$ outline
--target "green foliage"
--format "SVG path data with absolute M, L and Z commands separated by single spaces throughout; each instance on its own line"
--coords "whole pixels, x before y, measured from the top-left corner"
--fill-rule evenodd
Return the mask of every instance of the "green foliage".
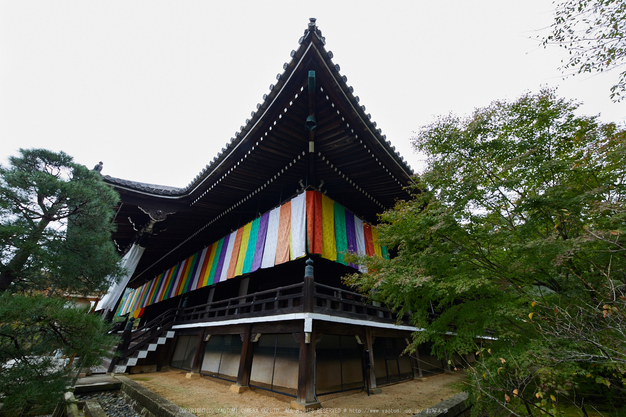
M 108 329 L 98 316 L 89 316 L 86 311 L 72 307 L 65 297 L 90 294 L 94 296 L 110 287 L 110 281 L 120 274 L 119 257 L 111 240 L 113 209 L 119 198 L 114 190 L 105 184 L 99 174 L 73 162 L 68 155 L 40 149 L 22 150 L 20 157 L 10 157 L 10 167 L 0 167 L 0 392 L 1 414 L 22 412 L 45 405 L 53 405 L 61 400 L 61 395 L 70 382 L 69 370 L 60 365 L 54 355 L 77 356 L 85 367 L 95 364 L 116 340 L 106 335 Z
M 119 198 L 113 189 L 105 184 L 99 174 L 73 162 L 71 157 L 63 153 L 58 154 L 42 149 L 21 150 L 21 157 L 10 157 L 10 168 L 0 167 L 0 284 L 0 291 L 9 290 L 16 292 L 41 291 L 88 293 L 95 293 L 107 290 L 109 283 L 105 278 L 119 274 L 118 263 L 119 259 L 110 237 L 113 225 L 111 221 L 114 207 Z
M 99 360 L 114 344 L 115 340 L 107 335 L 108 325 L 97 316 L 86 314 L 86 310 L 73 307 L 70 303 L 60 298 L 37 295 L 22 295 L 5 292 L 0 295 L 0 363 L 4 364 L 0 373 L 0 392 L 4 394 L 2 413 L 45 405 L 53 405 L 59 402 L 63 393 L 71 383 L 71 376 L 62 358 L 69 358 L 76 355 L 84 368 L 97 364 Z
M 563 69 L 577 69 L 578 73 L 600 72 L 622 66 L 626 58 L 626 28 L 624 24 L 626 17 L 626 3 L 621 0 L 563 0 L 556 5 L 556 14 L 551 33 L 543 41 L 544 45 L 551 44 L 557 44 L 569 51 L 569 59 L 563 65 Z M 616 101 L 622 100 L 626 89 L 626 71 L 622 71 L 618 76 L 618 81 L 611 89 L 611 98 Z
M 422 342 L 433 341 L 433 351 L 443 358 L 444 352 L 476 355 L 477 361 L 472 365 L 473 397 L 480 400 L 478 411 L 504 407 L 514 411 L 513 404 L 554 414 L 561 403 L 550 398 L 579 402 L 579 394 L 589 385 L 601 386 L 605 393 L 621 388 L 626 363 L 625 306 L 626 252 L 624 247 L 626 182 L 625 167 L 626 133 L 613 125 L 602 125 L 593 117 L 576 116 L 577 104 L 557 97 L 550 90 L 544 90 L 535 95 L 528 94 L 513 102 L 495 102 L 464 120 L 453 116 L 443 117 L 422 129 L 414 140 L 415 147 L 428 155 L 429 168 L 416 179 L 414 200 L 398 202 L 395 208 L 383 214 L 379 228 L 382 242 L 398 252 L 392 260 L 364 259 L 370 273 L 352 276 L 347 280 L 372 297 L 402 312 L 409 312 L 415 325 L 426 330 L 415 333 L 412 349 Z M 456 335 L 452 338 L 443 337 L 448 331 Z

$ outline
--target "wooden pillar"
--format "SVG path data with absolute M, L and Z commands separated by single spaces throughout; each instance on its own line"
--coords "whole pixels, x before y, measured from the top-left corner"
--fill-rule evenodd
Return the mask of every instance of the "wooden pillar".
M 375 339 L 373 335 L 370 327 L 366 327 L 366 347 L 369 352 L 369 357 L 371 366 L 369 372 L 369 394 L 377 394 L 383 391 L 377 387 L 376 381 L 376 377 L 374 355 L 374 348 L 373 344 Z
M 316 397 L 315 389 L 315 350 L 316 336 L 312 318 L 307 317 L 303 322 L 302 328 L 299 334 L 299 359 L 298 376 L 297 399 L 291 403 L 291 407 L 301 411 L 309 411 L 322 407 Z M 314 274 L 313 261 L 307 258 L 304 276 L 303 301 L 303 312 L 308 313 L 314 311 Z
M 191 365 L 191 372 L 187 373 L 185 377 L 189 378 L 200 375 L 201 366 L 204 355 L 205 348 L 206 344 L 205 335 L 205 330 L 203 329 L 198 336 L 199 338 L 197 342 L 196 349 Z
M 244 329 L 241 354 L 236 384 L 232 385 L 230 389 L 234 392 L 239 393 L 243 392 L 249 388 L 250 379 L 252 362 L 253 342 L 251 332 L 251 325 L 247 324 Z
M 411 364 L 413 371 L 413 378 L 423 378 L 423 373 L 421 367 L 418 346 L 415 351 L 413 355 L 410 356 Z M 407 341 L 407 345 L 409 343 L 408 339 Z
M 291 407 L 301 411 L 310 411 L 321 407 L 321 403 L 317 400 L 315 392 L 315 348 L 316 338 L 311 319 L 304 319 L 303 328 L 300 333 L 299 342 L 300 346 L 299 355 L 298 380 L 297 395 L 296 401 L 292 401 Z

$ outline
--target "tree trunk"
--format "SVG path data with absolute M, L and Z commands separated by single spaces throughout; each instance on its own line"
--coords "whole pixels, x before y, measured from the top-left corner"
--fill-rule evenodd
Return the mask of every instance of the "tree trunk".
M 41 237 L 46 228 L 50 222 L 47 220 L 41 220 L 35 227 L 31 235 L 26 239 L 22 249 L 19 249 L 11 259 L 6 266 L 3 267 L 0 273 L 0 292 L 3 292 L 8 289 L 12 282 L 14 282 L 18 277 L 32 253 L 25 248 L 38 245 Z

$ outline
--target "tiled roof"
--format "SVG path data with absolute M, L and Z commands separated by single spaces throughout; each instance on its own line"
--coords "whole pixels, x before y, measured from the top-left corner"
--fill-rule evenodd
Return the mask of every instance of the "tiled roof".
M 324 49 L 326 43 L 321 30 L 317 27 L 315 18 L 311 18 L 307 28 L 299 41 L 300 46 L 297 51 L 293 50 L 290 55 L 291 61 L 283 65 L 283 72 L 276 75 L 277 82 L 269 86 L 269 93 L 263 95 L 263 102 L 258 104 L 250 116 L 235 134 L 218 153 L 191 181 L 186 187 L 180 188 L 143 183 L 107 176 L 103 178 L 110 183 L 122 187 L 156 195 L 175 197 L 182 197 L 188 195 L 200 185 L 228 156 L 233 149 L 245 138 L 247 134 L 261 117 L 285 84 L 297 63 L 301 59 L 310 43 L 315 42 L 328 67 L 333 73 L 346 98 L 349 100 L 364 122 L 369 125 L 371 131 L 376 135 L 379 142 L 408 176 L 413 175 L 413 170 L 377 126 L 376 122 L 371 120 L 372 116 L 366 112 L 366 107 L 360 104 L 360 98 L 354 95 L 354 88 L 348 85 L 346 76 L 340 74 L 340 66 L 332 61 L 333 53 Z
M 127 180 L 109 176 L 110 175 L 104 175 L 103 177 L 106 182 L 118 186 L 130 188 L 147 193 L 159 195 L 176 196 L 181 196 L 186 194 L 187 188 L 183 188 L 159 185 L 145 183 Z

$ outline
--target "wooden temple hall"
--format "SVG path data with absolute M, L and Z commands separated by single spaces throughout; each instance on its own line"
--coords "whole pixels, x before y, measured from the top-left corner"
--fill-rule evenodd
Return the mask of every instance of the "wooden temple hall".
M 103 176 L 120 193 L 122 203 L 117 207 L 115 239 L 129 274 L 100 301 L 97 308 L 106 314 L 139 318 L 139 326 L 132 330 L 127 326 L 122 358 L 116 365 L 115 372 L 138 372 L 169 367 L 231 381 L 235 392 L 250 386 L 294 396 L 293 406 L 304 409 L 319 407 L 318 396 L 361 388 L 378 392 L 381 385 L 442 370 L 442 363 L 429 355 L 428 346 L 411 357 L 403 352 L 414 329 L 404 320 L 398 325 L 394 313 L 382 305 L 371 302 L 342 283 L 342 277 L 360 269 L 344 261 L 345 252 L 388 257 L 387 249 L 380 245 L 375 227 L 377 215 L 408 195 L 405 189 L 413 173 L 368 114 L 336 65 L 314 18 L 274 84 L 241 129 L 185 188 L 163 187 Z

